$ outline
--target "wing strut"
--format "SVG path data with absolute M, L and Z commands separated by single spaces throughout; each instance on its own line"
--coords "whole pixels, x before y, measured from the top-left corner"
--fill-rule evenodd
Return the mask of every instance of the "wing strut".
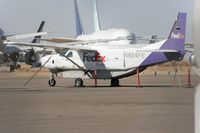
M 84 69 L 84 68 L 79 65 L 68 57 L 67 56 L 63 56 L 70 61 L 70 62 L 76 66 L 81 70 L 85 73 L 84 74 L 91 78 L 93 77 L 87 73 L 90 71 Z

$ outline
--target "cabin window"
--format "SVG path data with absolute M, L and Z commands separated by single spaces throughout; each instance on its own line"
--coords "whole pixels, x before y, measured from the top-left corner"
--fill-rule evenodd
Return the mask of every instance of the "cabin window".
M 52 64 L 54 64 L 54 60 L 52 60 Z

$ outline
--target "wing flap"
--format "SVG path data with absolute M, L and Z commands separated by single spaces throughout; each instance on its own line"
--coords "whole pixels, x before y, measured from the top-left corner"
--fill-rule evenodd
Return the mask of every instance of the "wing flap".
M 72 38 L 60 38 L 55 37 L 51 38 L 43 38 L 39 40 L 50 42 L 59 43 L 66 43 L 77 42 L 81 42 L 83 41 Z
M 102 39 L 86 40 L 82 40 L 71 38 L 60 38 L 55 37 L 51 38 L 44 39 L 46 38 L 40 39 L 43 41 L 58 43 L 65 43 L 80 44 L 91 44 L 98 43 L 109 42 L 116 41 L 127 40 L 131 40 L 134 38 L 128 37 L 120 37 L 113 39 Z

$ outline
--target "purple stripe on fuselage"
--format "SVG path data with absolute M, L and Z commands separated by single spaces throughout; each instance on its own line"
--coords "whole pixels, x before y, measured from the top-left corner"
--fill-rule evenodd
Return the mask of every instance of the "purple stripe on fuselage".
M 139 67 L 146 66 L 154 65 L 155 64 L 162 63 L 168 61 L 167 57 L 163 54 L 165 53 L 153 53 L 151 54 L 143 61 Z

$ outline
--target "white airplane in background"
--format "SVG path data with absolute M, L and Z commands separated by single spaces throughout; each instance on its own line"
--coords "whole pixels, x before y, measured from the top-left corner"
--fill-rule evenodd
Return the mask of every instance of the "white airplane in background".
M 42 21 L 38 29 L 37 33 L 24 34 L 20 35 L 6 35 L 4 31 L 1 28 L 0 31 L 0 57 L 1 63 L 11 62 L 10 63 L 10 71 L 15 71 L 13 70 L 21 67 L 18 63 L 20 58 L 20 54 L 23 54 L 23 58 L 22 61 L 29 65 L 37 65 L 39 59 L 39 55 L 38 51 L 37 51 L 31 47 L 19 47 L 15 45 L 6 45 L 2 42 L 6 41 L 10 41 L 18 39 L 21 39 L 33 37 L 35 38 L 32 41 L 32 43 L 39 43 L 40 40 L 37 39 L 41 38 L 41 35 L 47 35 L 47 33 L 45 32 L 43 32 L 42 33 L 45 22 L 43 21 Z
M 117 28 L 115 29 L 101 30 L 98 13 L 97 3 L 96 0 L 93 0 L 93 4 L 94 24 L 94 33 L 86 35 L 83 28 L 82 23 L 79 12 L 77 2 L 78 1 L 74 0 L 75 11 L 76 29 L 76 38 L 69 38 L 53 37 L 49 39 L 42 39 L 42 40 L 51 42 L 60 43 L 64 43 L 80 41 L 80 40 L 83 41 L 102 40 L 109 40 L 109 44 L 112 45 L 118 44 L 122 45 L 131 44 L 136 44 L 137 42 L 137 38 L 135 34 L 126 29 L 119 29 Z
M 118 44 L 112 45 L 109 44 L 107 38 L 105 42 L 105 40 L 81 41 L 77 42 L 48 44 L 36 43 L 21 43 L 17 44 L 17 42 L 5 42 L 5 43 L 18 45 L 55 48 L 59 53 L 59 54 L 48 55 L 43 57 L 40 61 L 43 67 L 48 68 L 52 74 L 50 79 L 48 83 L 51 86 L 55 86 L 56 84 L 55 76 L 59 73 L 65 78 L 75 78 L 75 86 L 78 87 L 83 86 L 83 78 L 98 79 L 111 79 L 111 86 L 119 86 L 119 79 L 130 76 L 136 74 L 137 70 L 140 72 L 144 70 L 148 67 L 154 65 L 174 60 L 178 61 L 182 60 L 185 53 L 184 45 L 185 41 L 186 17 L 186 13 L 179 13 L 177 20 L 176 20 L 168 38 L 159 42 L 150 45 L 148 44 L 133 45 L 129 44 L 123 45 Z

